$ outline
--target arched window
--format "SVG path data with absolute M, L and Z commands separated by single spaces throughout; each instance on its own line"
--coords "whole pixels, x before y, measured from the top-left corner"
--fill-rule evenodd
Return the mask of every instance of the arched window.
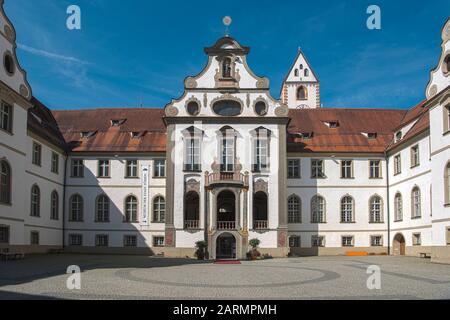
M 184 213 L 185 229 L 199 229 L 199 217 L 200 203 L 199 194 L 195 191 L 190 191 L 185 194 L 184 205 Z
M 395 196 L 394 201 L 394 217 L 395 221 L 402 221 L 403 219 L 403 206 L 402 195 L 399 193 L 398 192 Z
M 222 75 L 224 78 L 228 78 L 231 77 L 231 59 L 229 58 L 225 58 L 222 63 Z
M 411 195 L 411 199 L 412 213 L 411 217 L 414 218 L 422 217 L 421 216 L 421 195 L 420 190 L 416 185 L 412 190 Z
M 101 195 L 97 197 L 96 202 L 96 222 L 108 222 L 109 220 L 109 213 L 110 203 L 109 198 L 105 195 Z
M 69 203 L 69 220 L 72 221 L 79 222 L 83 221 L 83 199 L 80 195 L 76 194 L 70 198 Z
M 297 90 L 297 100 L 307 100 L 307 91 L 306 87 L 302 86 L 300 86 Z
M 298 77 L 299 75 L 299 70 L 297 69 L 295 69 L 294 74 L 294 76 Z
M 8 163 L 4 160 L 0 161 L 0 203 L 9 204 L 11 203 L 11 169 Z
M 37 185 L 33 185 L 31 189 L 31 216 L 38 217 L 40 216 L 40 190 L 38 186 Z
M 291 195 L 288 199 L 288 223 L 301 223 L 301 201 L 299 197 L 295 195 Z
M 446 74 L 450 72 L 450 54 L 446 56 L 444 60 L 443 67 L 444 74 Z
M 158 196 L 154 199 L 153 204 L 153 218 L 154 222 L 156 222 L 161 223 L 165 221 L 165 201 L 163 197 L 162 196 Z
M 445 168 L 444 179 L 444 204 L 449 204 L 450 202 L 450 162 L 448 162 Z
M 344 196 L 341 200 L 341 222 L 344 223 L 349 223 L 354 222 L 354 214 L 353 216 L 354 210 L 354 201 L 352 197 L 350 196 Z
M 139 220 L 137 219 L 138 205 L 137 199 L 134 195 L 129 195 L 125 200 L 125 216 L 124 218 L 125 222 L 136 222 Z
M 300 64 L 299 68 L 301 69 L 299 70 L 303 70 L 303 64 Z
M 309 76 L 309 69 L 305 69 L 304 72 L 304 76 L 307 77 Z
M 325 199 L 321 196 L 316 195 L 312 198 L 311 203 L 311 222 L 314 223 L 323 223 L 326 221 L 325 216 Z
M 382 198 L 376 195 L 371 197 L 369 203 L 370 217 L 370 221 L 371 223 L 375 223 L 382 222 Z
M 54 190 L 51 194 L 51 214 L 50 218 L 53 220 L 58 220 L 59 218 L 59 198 L 58 194 L 56 190 Z

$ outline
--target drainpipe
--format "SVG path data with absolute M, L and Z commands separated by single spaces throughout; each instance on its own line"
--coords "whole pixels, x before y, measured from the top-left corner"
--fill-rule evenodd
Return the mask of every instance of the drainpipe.
M 389 178 L 389 161 L 386 150 L 384 153 L 385 157 L 386 167 L 386 174 L 387 180 L 386 178 L 387 194 L 387 229 L 388 237 L 387 241 L 388 247 L 388 255 L 390 255 L 391 248 L 390 247 L 390 197 Z
M 65 222 L 66 202 L 66 190 L 67 170 L 68 158 L 69 156 L 67 152 L 66 155 L 64 169 L 63 189 L 63 203 L 62 222 L 62 247 L 64 250 L 65 246 Z

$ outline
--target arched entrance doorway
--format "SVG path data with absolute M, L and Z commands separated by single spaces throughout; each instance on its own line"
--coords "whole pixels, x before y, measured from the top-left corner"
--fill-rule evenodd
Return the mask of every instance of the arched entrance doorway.
M 395 235 L 393 242 L 393 254 L 396 255 L 405 255 L 405 241 L 404 236 L 400 233 L 399 233 Z
M 228 233 L 224 233 L 220 235 L 219 235 L 216 240 L 216 259 L 236 259 L 236 240 L 234 236 L 232 234 Z
M 267 222 L 268 222 L 267 198 L 267 194 L 265 192 L 259 191 L 254 194 L 253 199 L 253 228 L 256 229 L 266 229 L 268 226 Z
M 217 197 L 217 229 L 222 230 L 228 230 L 235 229 L 236 216 L 235 203 L 236 202 L 234 193 L 228 190 L 226 190 L 221 192 Z

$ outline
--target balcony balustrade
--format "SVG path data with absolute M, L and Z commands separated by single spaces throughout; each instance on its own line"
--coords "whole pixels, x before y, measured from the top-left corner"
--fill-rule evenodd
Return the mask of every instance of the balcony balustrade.
M 214 173 L 207 174 L 206 177 L 206 186 L 209 186 L 214 184 L 227 183 L 232 183 L 244 186 L 248 186 L 248 175 L 242 174 L 244 173 L 234 172 L 212 172 Z
M 261 230 L 268 229 L 268 221 L 266 220 L 254 220 L 253 223 L 253 228 L 256 230 Z
M 185 220 L 184 224 L 184 228 L 187 229 L 199 229 L 199 220 Z
M 220 230 L 234 230 L 236 227 L 236 222 L 234 221 L 218 221 L 217 224 L 217 229 Z

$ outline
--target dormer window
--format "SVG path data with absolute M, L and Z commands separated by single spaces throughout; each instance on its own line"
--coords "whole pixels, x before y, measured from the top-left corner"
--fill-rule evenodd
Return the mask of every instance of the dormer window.
M 370 133 L 367 133 L 367 137 L 369 140 L 373 140 L 377 138 L 377 133 L 372 132 L 368 132 Z
M 82 132 L 81 133 L 81 138 L 86 139 L 90 138 L 96 134 L 98 132 L 96 131 L 91 131 L 93 132 L 88 131 L 84 131 Z
M 299 136 L 303 139 L 305 140 L 312 139 L 313 135 L 313 132 L 302 132 L 304 133 L 299 133 Z
M 402 138 L 402 132 L 400 131 L 398 131 L 395 136 L 395 141 L 397 142 L 401 140 Z
M 111 126 L 114 127 L 118 127 L 122 125 L 124 122 L 125 124 L 126 119 L 114 119 L 112 120 L 111 121 Z
M 332 129 L 340 127 L 339 126 L 339 122 L 337 121 L 325 121 L 324 123 L 330 128 Z
M 223 78 L 230 78 L 231 76 L 231 59 L 229 58 L 225 58 L 222 63 L 222 74 Z
M 134 131 L 129 134 L 131 134 L 131 138 L 134 139 L 138 139 L 142 138 L 145 134 L 145 131 L 139 132 L 141 131 Z

